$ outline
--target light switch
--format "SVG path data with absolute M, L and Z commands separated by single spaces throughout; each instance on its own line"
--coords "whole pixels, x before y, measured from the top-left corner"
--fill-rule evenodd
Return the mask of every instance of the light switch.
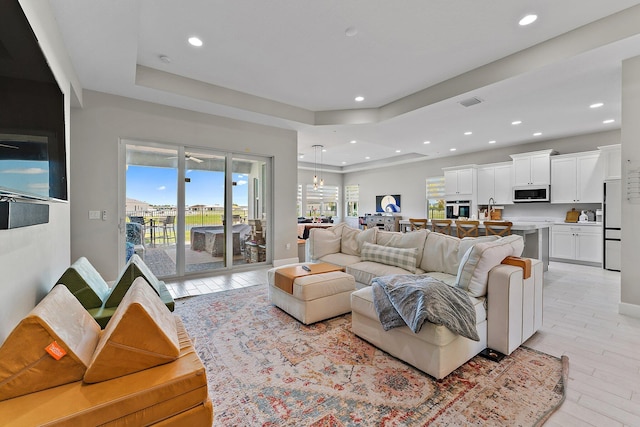
M 101 212 L 99 211 L 89 211 L 89 219 L 92 220 L 99 220 L 101 217 Z

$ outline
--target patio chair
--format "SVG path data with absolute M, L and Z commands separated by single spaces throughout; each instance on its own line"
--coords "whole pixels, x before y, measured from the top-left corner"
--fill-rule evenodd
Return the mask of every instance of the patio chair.
M 157 238 L 159 234 L 158 231 L 162 230 L 163 243 L 166 244 L 171 237 L 169 232 L 172 232 L 174 241 L 176 240 L 175 227 L 175 216 L 166 216 L 166 218 L 156 223 L 154 226 L 156 229 L 155 238 Z

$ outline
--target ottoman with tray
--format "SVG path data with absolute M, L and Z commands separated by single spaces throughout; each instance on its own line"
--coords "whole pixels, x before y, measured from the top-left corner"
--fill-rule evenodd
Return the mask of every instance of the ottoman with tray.
M 275 268 L 268 270 L 268 281 L 269 299 L 276 306 L 306 325 L 350 312 L 351 308 L 350 297 L 352 292 L 356 290 L 354 277 L 342 271 L 341 267 L 326 263 L 310 264 L 299 263 Z M 308 266 L 311 271 L 304 270 L 301 266 Z

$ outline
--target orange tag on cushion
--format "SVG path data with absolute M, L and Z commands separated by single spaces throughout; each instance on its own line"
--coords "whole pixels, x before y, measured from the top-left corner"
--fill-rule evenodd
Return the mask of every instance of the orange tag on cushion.
M 46 352 L 56 360 L 59 360 L 67 354 L 65 350 L 55 341 L 45 347 Z

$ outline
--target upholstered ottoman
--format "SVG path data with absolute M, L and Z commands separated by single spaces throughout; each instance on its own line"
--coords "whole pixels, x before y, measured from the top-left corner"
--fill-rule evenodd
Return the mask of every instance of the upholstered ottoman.
M 356 289 L 355 280 L 352 276 L 341 271 L 335 271 L 298 277 L 293 280 L 293 285 L 290 293 L 275 286 L 275 275 L 277 268 L 268 270 L 268 287 L 270 301 L 275 305 L 304 324 L 309 324 L 347 313 L 351 311 L 350 295 Z

